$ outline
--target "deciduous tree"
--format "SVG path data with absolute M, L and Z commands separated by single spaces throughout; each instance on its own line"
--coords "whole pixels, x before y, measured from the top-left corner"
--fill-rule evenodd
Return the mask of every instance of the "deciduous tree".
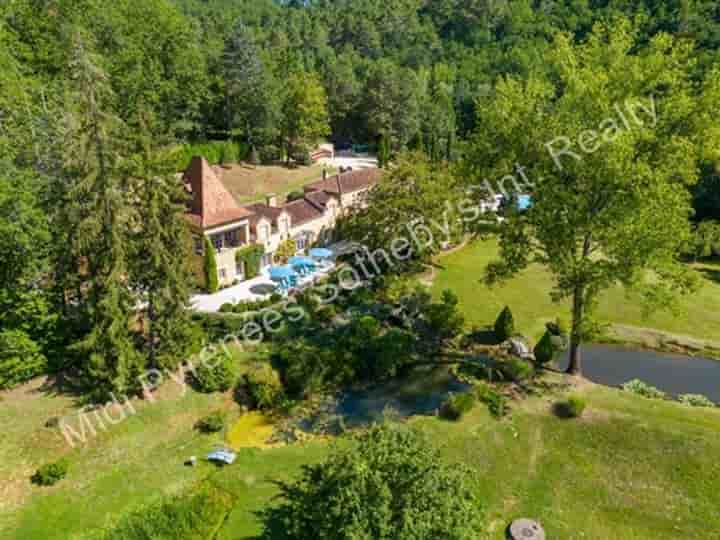
M 580 346 L 593 331 L 591 311 L 601 292 L 616 283 L 638 289 L 656 305 L 670 305 L 674 294 L 692 290 L 693 274 L 677 258 L 689 235 L 690 203 L 688 189 L 697 179 L 701 163 L 719 158 L 720 134 L 710 118 L 720 104 L 720 77 L 711 77 L 697 94 L 692 83 L 693 46 L 666 35 L 658 35 L 645 47 L 639 40 L 636 26 L 620 18 L 612 23 L 598 24 L 584 43 L 564 34 L 557 36 L 551 60 L 553 75 L 551 81 L 531 75 L 526 80 L 510 77 L 499 80 L 493 96 L 479 106 L 478 128 L 469 158 L 480 178 L 499 179 L 523 166 L 523 174 L 534 182 L 532 206 L 528 212 L 510 214 L 501 234 L 501 260 L 487 268 L 490 283 L 513 275 L 533 263 L 545 264 L 555 277 L 554 300 L 570 299 L 572 306 L 571 357 L 568 373 L 581 373 Z

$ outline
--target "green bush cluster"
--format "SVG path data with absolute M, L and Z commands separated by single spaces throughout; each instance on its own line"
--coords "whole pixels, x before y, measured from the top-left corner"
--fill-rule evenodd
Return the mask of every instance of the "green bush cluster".
M 496 361 L 494 364 L 495 371 L 499 374 L 504 381 L 520 383 L 532 378 L 535 374 L 535 370 L 531 363 L 521 358 L 513 357 L 509 357 L 504 359 Z
M 494 325 L 494 331 L 496 339 L 500 342 L 505 342 L 514 335 L 515 331 L 514 317 L 509 307 L 507 305 L 499 315 Z
M 677 397 L 679 402 L 689 406 L 696 407 L 703 407 L 712 408 L 716 407 L 715 403 L 709 399 L 705 396 L 700 394 L 682 394 Z
M 232 313 L 241 314 L 245 313 L 256 312 L 273 306 L 282 300 L 282 296 L 275 293 L 269 297 L 270 298 L 254 301 L 248 301 L 240 302 L 236 304 L 228 303 L 222 305 L 219 311 L 222 313 Z
M 463 416 L 474 408 L 477 400 L 475 393 L 471 392 L 462 392 L 464 393 L 453 394 L 446 399 L 441 406 L 439 413 L 442 418 L 454 421 L 460 420 Z
M 569 396 L 566 400 L 556 403 L 554 408 L 557 415 L 563 418 L 577 418 L 581 417 L 586 407 L 586 403 L 584 399 L 578 396 Z
M 477 384 L 474 390 L 477 399 L 488 407 L 489 412 L 496 418 L 501 418 L 505 416 L 508 410 L 507 403 L 507 398 L 490 385 L 484 384 Z
M 207 393 L 220 392 L 226 391 L 233 387 L 237 379 L 237 369 L 234 359 L 228 354 L 221 352 L 211 357 L 197 363 L 194 369 L 194 380 L 199 391 Z
M 269 364 L 262 364 L 250 370 L 244 376 L 245 384 L 249 396 L 252 401 L 252 406 L 260 410 L 270 410 L 275 408 L 281 404 L 284 396 L 284 388 L 278 372 Z
M 61 480 L 66 477 L 69 467 L 69 462 L 65 459 L 61 459 L 56 462 L 44 465 L 37 469 L 37 470 L 31 478 L 31 480 L 34 484 L 42 486 L 52 486 Z
M 164 499 L 138 509 L 124 516 L 119 523 L 89 538 L 93 540 L 139 540 L 162 539 L 209 540 L 215 537 L 235 504 L 235 496 L 215 486 L 203 485 L 189 492 Z
M 197 421 L 194 427 L 203 433 L 216 433 L 221 431 L 224 429 L 226 420 L 225 414 L 221 411 L 215 411 Z
M 622 390 L 651 399 L 666 399 L 666 394 L 660 390 L 650 385 L 649 385 L 638 379 L 634 379 L 622 385 Z
M 0 334 L 0 389 L 7 389 L 23 383 L 45 372 L 47 368 L 47 360 L 37 342 L 32 339 L 24 332 L 20 330 L 2 330 Z

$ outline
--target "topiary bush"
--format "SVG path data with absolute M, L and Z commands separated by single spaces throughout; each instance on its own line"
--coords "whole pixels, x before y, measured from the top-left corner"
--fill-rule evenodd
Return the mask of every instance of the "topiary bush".
M 225 426 L 226 417 L 222 411 L 215 411 L 202 418 L 195 424 L 195 428 L 204 433 L 216 433 L 222 431 Z
M 700 394 L 682 394 L 677 397 L 679 402 L 689 406 L 696 407 L 705 407 L 712 408 L 716 407 L 715 403 L 713 402 L 705 396 Z
M 224 392 L 233 387 L 237 379 L 237 371 L 234 359 L 229 355 L 221 352 L 198 363 L 193 370 L 193 376 L 198 390 L 205 393 Z
M 277 407 L 282 401 L 284 397 L 284 388 L 278 373 L 270 364 L 262 364 L 244 375 L 246 389 L 254 407 L 260 410 L 268 410 Z
M 453 394 L 442 404 L 439 412 L 441 417 L 453 421 L 460 420 L 463 416 L 474 408 L 477 399 L 475 394 L 472 392 L 463 392 L 465 393 Z
M 515 331 L 514 318 L 510 309 L 507 305 L 499 315 L 494 325 L 494 331 L 496 338 L 499 342 L 504 342 L 514 335 Z
M 541 339 L 534 348 L 534 354 L 536 363 L 542 366 L 550 362 L 554 359 L 556 351 L 550 331 L 546 331 Z
M 218 291 L 219 287 L 217 265 L 216 256 L 214 247 L 208 238 L 206 236 L 204 242 L 205 246 L 204 263 L 204 269 L 206 289 L 208 293 L 214 293 Z
M 586 407 L 586 403 L 584 399 L 578 396 L 569 396 L 567 400 L 556 403 L 554 407 L 556 415 L 562 418 L 577 418 L 581 417 Z
M 651 399 L 666 399 L 666 394 L 660 390 L 650 385 L 649 385 L 638 379 L 634 379 L 622 385 L 622 389 L 625 391 Z
M 64 478 L 67 474 L 69 467 L 69 462 L 65 459 L 60 459 L 59 461 L 41 466 L 34 474 L 31 478 L 31 480 L 34 484 L 42 486 L 52 486 Z

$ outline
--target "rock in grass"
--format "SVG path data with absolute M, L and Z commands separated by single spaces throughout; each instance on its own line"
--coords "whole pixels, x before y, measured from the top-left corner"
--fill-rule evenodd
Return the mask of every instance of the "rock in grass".
M 507 535 L 509 540 L 545 540 L 545 533 L 541 525 L 535 521 L 523 518 L 513 521 L 509 526 Z

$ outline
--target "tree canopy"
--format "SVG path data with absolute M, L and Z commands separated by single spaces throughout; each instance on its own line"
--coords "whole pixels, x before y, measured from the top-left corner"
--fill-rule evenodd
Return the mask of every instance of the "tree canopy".
M 480 505 L 473 493 L 472 474 L 460 468 L 446 464 L 437 451 L 420 432 L 400 426 L 381 423 L 356 436 L 352 448 L 338 449 L 323 463 L 305 468 L 299 481 L 281 486 L 281 505 L 268 511 L 264 538 L 353 540 L 357 539 L 430 540 L 441 538 L 456 540 L 469 540 L 478 536 Z
M 511 214 L 501 233 L 502 260 L 488 268 L 489 282 L 515 274 L 535 261 L 546 265 L 555 277 L 554 299 L 572 299 L 571 372 L 579 372 L 579 345 L 591 334 L 591 311 L 599 292 L 617 283 L 641 289 L 648 300 L 669 306 L 674 293 L 692 290 L 693 275 L 678 258 L 690 235 L 691 200 L 688 188 L 697 182 L 703 164 L 718 162 L 720 133 L 711 118 L 720 103 L 720 77 L 710 76 L 703 85 L 693 84 L 694 50 L 691 44 L 660 33 L 643 47 L 639 26 L 624 18 L 608 23 L 598 23 L 585 41 L 580 42 L 566 34 L 558 34 L 549 61 L 552 76 L 504 77 L 498 83 L 494 93 L 478 110 L 478 130 L 472 141 L 469 160 L 485 178 L 501 178 L 519 163 L 527 167 L 527 175 L 533 180 L 531 209 Z

